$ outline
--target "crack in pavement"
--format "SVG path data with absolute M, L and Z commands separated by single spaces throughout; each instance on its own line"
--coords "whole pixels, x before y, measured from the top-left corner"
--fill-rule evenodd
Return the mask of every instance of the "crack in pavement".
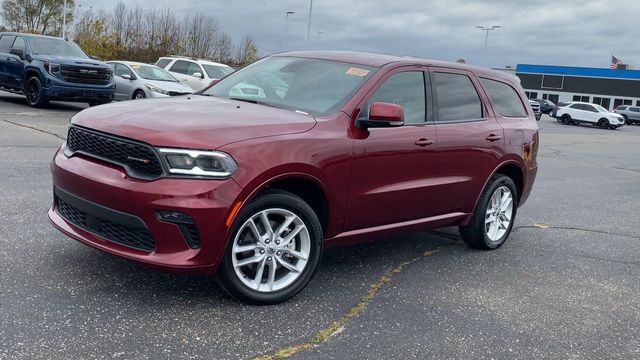
M 18 123 L 3 119 L 4 122 L 17 126 L 26 128 L 40 132 L 46 134 L 54 136 L 61 140 L 66 141 L 66 138 L 64 138 L 54 133 L 44 130 L 31 126 Z
M 514 227 L 513 230 L 526 229 L 547 229 L 570 230 L 588 232 L 601 234 L 618 236 L 640 240 L 640 236 L 619 233 L 601 230 L 581 228 L 568 226 L 560 226 L 537 224 L 531 225 L 525 225 Z
M 343 331 L 346 325 L 353 319 L 357 317 L 366 310 L 368 305 L 382 289 L 388 283 L 407 266 L 417 261 L 428 257 L 440 251 L 442 246 L 435 249 L 425 252 L 420 256 L 403 262 L 384 275 L 375 283 L 370 286 L 368 292 L 360 299 L 361 300 L 339 319 L 335 321 L 329 326 L 319 331 L 308 341 L 295 345 L 276 350 L 272 354 L 255 357 L 254 360 L 271 360 L 288 358 L 302 351 L 310 349 L 319 346 L 333 336 Z

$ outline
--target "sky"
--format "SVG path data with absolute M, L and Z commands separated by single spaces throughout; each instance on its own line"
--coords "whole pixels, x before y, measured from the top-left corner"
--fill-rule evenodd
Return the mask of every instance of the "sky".
M 462 58 L 468 63 L 488 67 L 514 66 L 519 63 L 572 66 L 608 67 L 613 55 L 640 70 L 639 24 L 640 0 L 594 1 L 573 0 L 555 1 L 533 0 L 520 1 L 490 0 L 467 1 L 461 0 L 313 0 L 310 37 L 307 41 L 310 0 L 127 0 L 127 6 L 170 8 L 178 14 L 202 12 L 215 16 L 224 30 L 237 41 L 248 34 L 255 38 L 261 56 L 286 50 L 349 50 L 399 54 L 453 61 Z M 76 0 L 76 4 L 97 9 L 111 10 L 118 1 L 112 0 Z M 485 33 L 475 26 L 503 26 L 489 33 L 488 44 L 484 47 Z M 296 13 L 289 17 L 285 40 L 285 14 L 288 10 Z

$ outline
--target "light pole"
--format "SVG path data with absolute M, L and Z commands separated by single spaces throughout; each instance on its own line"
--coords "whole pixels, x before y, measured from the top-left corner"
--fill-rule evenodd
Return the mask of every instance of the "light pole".
M 289 15 L 292 15 L 296 13 L 292 11 L 286 11 L 285 16 L 285 23 L 284 42 L 284 49 L 286 52 L 287 48 L 287 39 L 288 23 L 288 19 Z
M 62 37 L 65 38 L 66 38 L 66 14 L 67 4 L 67 0 L 64 0 L 63 9 L 63 22 Z
M 312 16 L 313 0 L 310 0 L 310 4 L 309 15 L 308 23 L 307 40 L 307 46 L 309 45 L 310 39 L 311 20 Z
M 478 26 L 475 27 L 483 31 L 485 31 L 485 38 L 484 47 L 486 48 L 488 40 L 488 35 L 490 30 L 491 31 L 503 27 L 500 25 L 494 25 L 490 27 Z

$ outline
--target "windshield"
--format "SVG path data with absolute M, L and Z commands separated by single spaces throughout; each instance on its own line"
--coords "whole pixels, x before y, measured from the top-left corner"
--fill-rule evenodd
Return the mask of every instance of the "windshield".
M 216 79 L 220 79 L 233 72 L 235 71 L 230 67 L 226 66 L 222 66 L 208 65 L 204 64 L 202 65 L 209 78 Z
M 142 78 L 148 80 L 163 81 L 174 82 L 178 82 L 171 74 L 164 70 L 155 66 L 134 64 L 130 67 Z
M 294 110 L 298 110 L 317 115 L 327 115 L 333 113 L 346 103 L 359 87 L 372 76 L 376 68 L 366 66 L 315 59 L 284 57 L 270 57 L 257 62 L 252 65 L 232 74 L 203 92 L 203 95 L 208 95 L 227 98 L 234 98 L 258 102 L 266 105 Z
M 55 38 L 31 38 L 30 41 L 32 49 L 35 54 L 44 54 L 64 57 L 89 58 L 80 47 L 73 42 Z
M 594 107 L 600 112 L 608 112 L 608 110 L 601 106 L 596 104 L 593 104 Z

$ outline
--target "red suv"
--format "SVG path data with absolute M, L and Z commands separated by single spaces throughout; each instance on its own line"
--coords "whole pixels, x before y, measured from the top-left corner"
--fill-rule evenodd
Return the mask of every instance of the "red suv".
M 271 56 L 230 75 L 199 94 L 168 99 L 114 104 L 85 110 L 72 118 L 67 140 L 53 160 L 54 203 L 48 214 L 53 225 L 69 236 L 91 246 L 131 260 L 183 273 L 219 274 L 225 287 L 238 298 L 253 303 L 278 303 L 296 294 L 308 283 L 318 265 L 323 250 L 331 246 L 369 240 L 384 235 L 457 225 L 465 242 L 477 249 L 495 249 L 504 243 L 514 223 L 517 208 L 527 200 L 537 172 L 538 133 L 535 117 L 515 76 L 461 64 L 385 55 L 339 52 L 294 52 Z

